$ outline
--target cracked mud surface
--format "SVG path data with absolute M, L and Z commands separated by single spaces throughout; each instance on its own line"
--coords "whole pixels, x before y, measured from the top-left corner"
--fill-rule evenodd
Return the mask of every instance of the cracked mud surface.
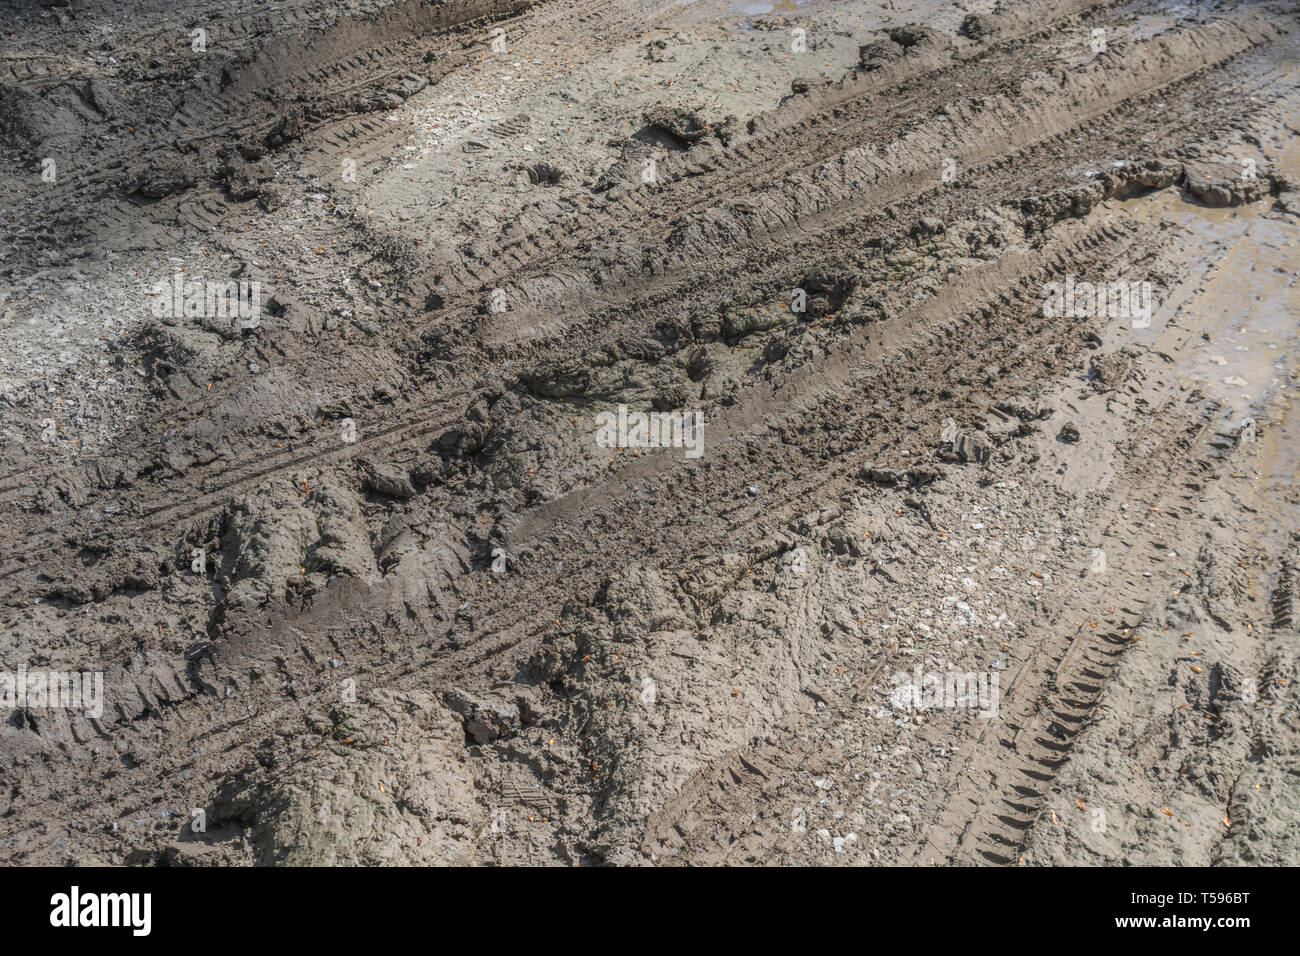
M 1143 2 L 662 4 L 635 0 L 136 2 L 0 8 L 0 218 L 0 671 L 103 672 L 103 711 L 6 704 L 0 741 L 0 861 L 16 864 L 1294 864 L 1300 861 L 1300 497 L 1296 491 L 1300 20 L 1290 2 Z M 701 453 L 597 440 L 620 410 L 703 418 Z M 1047 307 L 1066 282 L 1148 284 L 1150 311 Z M 954 672 L 996 686 L 988 711 L 908 694 L 927 675 Z M 178 283 L 256 288 L 253 318 L 204 302 L 168 304 Z

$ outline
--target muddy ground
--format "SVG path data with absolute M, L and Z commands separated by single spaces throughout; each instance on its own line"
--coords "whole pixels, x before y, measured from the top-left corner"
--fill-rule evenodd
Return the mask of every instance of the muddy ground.
M 648 2 L 644 0 L 248 0 L 0 3 L 0 672 L 9 676 L 0 739 L 0 861 L 12 864 L 1300 864 L 1300 493 L 1296 492 L 1300 201 L 1300 15 L 1292 2 Z M 102 674 L 102 706 L 17 695 L 17 673 Z M 703 429 L 656 448 L 610 425 L 654 412 Z M 1102 307 L 1079 284 L 1107 284 Z

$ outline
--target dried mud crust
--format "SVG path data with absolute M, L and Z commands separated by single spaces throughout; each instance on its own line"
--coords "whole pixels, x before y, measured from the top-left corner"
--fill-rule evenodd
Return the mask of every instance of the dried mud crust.
M 0 396 L 0 665 L 105 672 L 104 715 L 16 708 L 2 729 L 0 858 L 16 863 L 1233 863 L 1296 862 L 1295 540 L 1293 324 L 1269 330 L 1267 376 L 1204 380 L 1207 353 L 1229 361 L 1233 276 L 1206 271 L 1227 236 L 1284 254 L 1295 242 L 1296 19 L 1284 4 L 1220 3 L 1183 19 L 1159 3 L 1044 2 L 887 10 L 865 2 L 766 17 L 573 2 L 192 5 L 3 14 L 17 42 L 0 69 L 7 193 Z M 1149 280 L 1161 293 L 1149 333 L 1122 319 L 1045 317 L 1042 289 L 1069 276 Z M 257 327 L 151 313 L 148 291 L 183 268 L 185 278 L 259 280 L 265 304 Z M 705 454 L 597 447 L 596 415 L 618 407 L 703 412 Z M 896 707 L 899 678 L 917 668 L 998 674 L 1002 698 L 996 718 Z M 1294 273 L 1275 265 L 1245 288 L 1295 307 Z M 194 55 L 189 30 L 210 21 L 206 54 Z

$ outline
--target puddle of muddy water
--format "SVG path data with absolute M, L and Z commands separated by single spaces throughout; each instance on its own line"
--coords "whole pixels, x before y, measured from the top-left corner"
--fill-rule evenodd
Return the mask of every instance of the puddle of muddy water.
M 1297 231 L 1294 225 L 1278 218 L 1260 218 L 1260 210 L 1244 207 L 1233 210 L 1196 210 L 1200 214 L 1187 225 L 1204 239 L 1203 249 L 1220 251 L 1209 265 L 1202 289 L 1191 304 L 1208 327 L 1210 340 L 1194 352 L 1191 362 L 1181 369 L 1202 383 L 1207 394 L 1223 403 L 1226 409 L 1259 409 L 1277 390 L 1286 388 L 1290 357 L 1297 345 L 1296 317 L 1300 312 L 1294 269 Z
M 1173 289 L 1157 290 L 1158 306 L 1149 329 L 1133 331 L 1134 342 L 1154 348 L 1169 325 L 1202 331 L 1208 336 L 1178 358 L 1178 369 L 1222 407 L 1223 425 L 1236 427 L 1244 417 L 1257 416 L 1282 392 L 1294 387 L 1289 381 L 1300 340 L 1300 291 L 1296 286 L 1295 266 L 1300 230 L 1292 219 L 1271 212 L 1273 197 L 1234 208 L 1219 209 L 1197 205 L 1171 191 L 1152 202 L 1139 200 L 1116 204 L 1126 217 L 1155 217 L 1174 222 L 1191 235 L 1191 278 Z
M 1190 235 L 1191 276 L 1167 293 L 1148 330 L 1133 332 L 1135 342 L 1158 348 L 1172 325 L 1198 338 L 1180 351 L 1175 360 L 1179 372 L 1219 406 L 1219 419 L 1210 429 L 1222 435 L 1237 435 L 1246 420 L 1253 420 L 1260 445 L 1256 502 L 1270 512 L 1273 522 L 1261 522 L 1259 543 L 1267 553 L 1283 554 L 1290 531 L 1300 529 L 1296 521 L 1294 490 L 1300 480 L 1300 419 L 1292 406 L 1298 386 L 1296 354 L 1300 346 L 1300 289 L 1296 289 L 1300 224 L 1292 217 L 1273 211 L 1274 197 L 1233 208 L 1204 208 L 1169 190 L 1159 196 L 1116 203 L 1116 211 L 1126 216 L 1155 217 L 1175 223 Z M 1300 149 L 1291 149 L 1278 158 L 1279 170 L 1293 176 L 1300 170 Z M 1278 567 L 1262 568 L 1257 584 L 1265 595 L 1276 583 Z

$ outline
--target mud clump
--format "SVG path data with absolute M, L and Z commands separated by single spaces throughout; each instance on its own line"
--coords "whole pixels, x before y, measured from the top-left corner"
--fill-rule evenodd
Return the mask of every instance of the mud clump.
M 979 41 L 986 39 L 990 34 L 990 27 L 985 18 L 978 14 L 968 14 L 963 20 L 957 33 L 972 40 Z
M 486 822 L 474 796 L 473 776 L 460 743 L 461 728 L 457 717 L 425 692 L 377 694 L 331 715 L 312 717 L 322 736 L 299 741 L 270 741 L 264 752 L 267 779 L 231 779 L 221 788 L 211 821 L 218 827 L 232 823 L 248 827 L 256 860 L 263 865 L 296 866 L 464 865 L 472 859 L 474 834 Z M 305 753 L 298 755 L 290 749 L 297 743 Z
M 552 164 L 539 162 L 526 167 L 526 173 L 530 182 L 534 185 L 551 186 L 560 185 L 566 176 L 565 172 Z
M 667 133 L 673 137 L 688 144 L 697 142 L 712 132 L 712 127 L 701 119 L 696 111 L 678 107 L 658 106 L 646 112 L 645 120 L 648 125 Z
M 137 192 L 144 197 L 156 199 L 181 192 L 194 186 L 200 179 L 201 171 L 191 159 L 173 156 L 160 158 L 153 161 L 144 169 L 134 174 L 126 183 L 126 187 L 129 192 Z
M 1229 207 L 1257 201 L 1265 195 L 1267 180 L 1244 173 L 1241 167 L 1226 163 L 1192 162 L 1184 165 L 1183 182 L 1187 193 L 1203 204 L 1212 207 Z

